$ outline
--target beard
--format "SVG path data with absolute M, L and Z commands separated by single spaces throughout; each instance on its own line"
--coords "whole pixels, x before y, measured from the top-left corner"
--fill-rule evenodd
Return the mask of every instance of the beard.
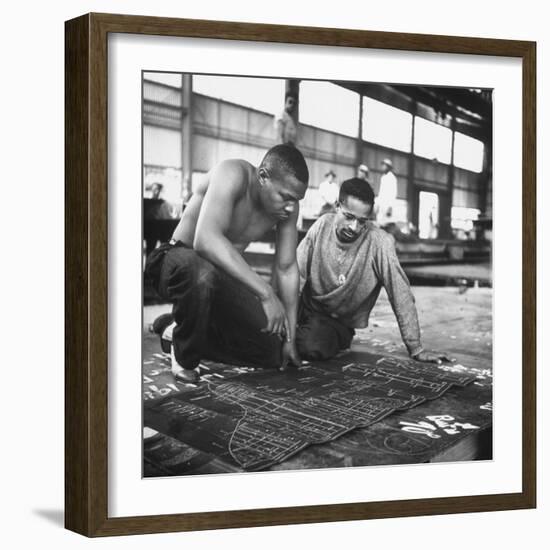
M 337 228 L 336 231 L 336 235 L 339 241 L 343 243 L 350 243 L 355 241 L 359 237 L 360 233 L 356 233 L 348 230 L 349 229 L 343 228 Z

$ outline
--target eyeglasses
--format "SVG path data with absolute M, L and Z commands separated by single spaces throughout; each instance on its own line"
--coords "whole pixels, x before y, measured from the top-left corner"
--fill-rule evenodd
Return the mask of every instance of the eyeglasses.
M 368 222 L 368 218 L 364 217 L 356 217 L 355 215 L 348 211 L 343 209 L 342 205 L 338 205 L 338 208 L 346 220 L 351 222 L 356 221 L 357 221 L 358 225 L 362 227 L 366 226 Z

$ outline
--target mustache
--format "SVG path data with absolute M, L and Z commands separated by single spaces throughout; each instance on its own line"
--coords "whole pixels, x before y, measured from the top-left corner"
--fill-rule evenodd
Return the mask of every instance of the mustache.
M 341 229 L 340 234 L 343 238 L 351 240 L 356 238 L 360 235 L 359 234 L 351 231 L 346 230 L 342 230 Z

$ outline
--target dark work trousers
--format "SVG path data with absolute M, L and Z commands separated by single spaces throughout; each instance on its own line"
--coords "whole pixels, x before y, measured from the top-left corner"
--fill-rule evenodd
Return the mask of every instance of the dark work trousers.
M 300 298 L 296 339 L 298 353 L 302 359 L 313 360 L 325 360 L 336 356 L 338 352 L 349 347 L 355 333 L 354 329 L 347 326 L 337 319 L 319 310 L 318 306 L 314 306 L 309 295 L 308 285 L 306 284 Z
M 282 341 L 278 336 L 265 334 L 260 330 L 266 327 L 267 320 L 260 301 L 250 290 L 189 248 L 179 242 L 175 245 L 163 244 L 148 256 L 144 275 L 149 278 L 160 296 L 173 304 L 173 314 L 176 325 L 173 331 L 172 343 L 176 360 L 184 369 L 195 369 L 202 358 L 228 363 L 275 368 L 280 366 L 282 358 Z

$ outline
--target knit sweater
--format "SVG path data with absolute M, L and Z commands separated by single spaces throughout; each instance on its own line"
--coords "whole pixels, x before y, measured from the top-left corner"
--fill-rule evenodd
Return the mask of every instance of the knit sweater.
M 335 214 L 326 214 L 317 220 L 309 230 L 297 249 L 297 256 L 302 287 L 307 283 L 305 291 L 309 293 L 308 297 L 315 307 L 350 327 L 363 328 L 367 326 L 370 313 L 376 302 L 382 286 L 385 288 L 400 329 L 402 338 L 411 356 L 421 350 L 420 332 L 414 298 L 407 278 L 397 258 L 393 237 L 369 222 L 365 231 L 352 243 L 341 243 L 336 236 Z

